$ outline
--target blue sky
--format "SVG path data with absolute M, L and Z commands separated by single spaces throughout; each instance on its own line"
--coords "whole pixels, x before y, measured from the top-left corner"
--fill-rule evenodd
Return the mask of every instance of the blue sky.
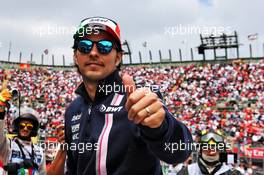
M 207 5 L 208 6 L 212 5 L 212 0 L 199 0 L 201 4 Z

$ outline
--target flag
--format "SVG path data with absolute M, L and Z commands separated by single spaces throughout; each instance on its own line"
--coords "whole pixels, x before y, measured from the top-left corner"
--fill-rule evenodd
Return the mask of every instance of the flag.
M 0 160 L 0 174 L 3 175 L 4 171 L 3 166 L 3 164 Z
M 147 42 L 146 41 L 142 43 L 143 48 L 144 47 L 147 47 Z
M 248 35 L 248 40 L 252 41 L 257 39 L 258 37 L 258 33 L 256 33 Z
M 29 169 L 28 170 L 28 175 L 33 175 L 33 169 L 31 168 Z
M 24 175 L 28 172 L 25 171 L 28 171 L 23 168 L 21 168 L 20 170 L 19 168 L 18 175 Z
M 48 49 L 45 49 L 44 52 L 45 56 L 46 55 L 49 53 Z
M 20 63 L 20 69 L 29 69 L 30 68 L 30 64 L 22 63 Z

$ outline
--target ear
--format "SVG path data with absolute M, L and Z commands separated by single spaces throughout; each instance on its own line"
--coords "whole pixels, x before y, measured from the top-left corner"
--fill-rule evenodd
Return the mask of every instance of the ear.
M 76 50 L 75 52 L 74 50 L 73 59 L 74 63 L 77 65 L 78 65 L 77 54 Z
M 124 52 L 117 52 L 115 61 L 115 65 L 118 66 L 120 63 L 122 59 L 123 53 Z

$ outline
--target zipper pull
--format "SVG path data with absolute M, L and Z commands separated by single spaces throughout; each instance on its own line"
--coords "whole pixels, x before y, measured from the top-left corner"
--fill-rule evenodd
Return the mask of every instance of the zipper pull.
M 90 104 L 88 108 L 88 115 L 92 114 L 91 113 L 92 104 Z

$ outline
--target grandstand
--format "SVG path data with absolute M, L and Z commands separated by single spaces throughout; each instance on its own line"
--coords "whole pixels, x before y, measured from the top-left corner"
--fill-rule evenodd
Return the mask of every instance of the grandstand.
M 187 125 L 195 138 L 198 130 L 206 129 L 207 127 L 223 129 L 228 137 L 228 141 L 232 143 L 233 151 L 240 153 L 241 166 L 248 166 L 248 162 L 253 163 L 252 167 L 256 173 L 263 171 L 264 157 L 264 63 L 264 59 L 248 60 L 241 60 L 234 60 L 211 62 L 188 62 L 173 64 L 154 64 L 123 66 L 122 73 L 127 73 L 135 77 L 136 83 L 147 85 L 159 85 L 164 96 L 164 101 L 168 105 L 169 109 L 177 118 Z M 41 119 L 41 124 L 40 139 L 44 140 L 55 137 L 54 133 L 56 125 L 63 123 L 63 117 L 66 106 L 75 98 L 74 91 L 81 81 L 81 78 L 73 67 L 57 67 L 37 65 L 22 66 L 18 63 L 1 62 L 0 71 L 1 82 L 4 70 L 8 69 L 10 73 L 9 87 L 17 89 L 21 92 L 22 103 L 31 105 L 40 113 Z M 9 126 L 9 132 L 13 132 L 11 126 L 12 116 L 6 121 Z

